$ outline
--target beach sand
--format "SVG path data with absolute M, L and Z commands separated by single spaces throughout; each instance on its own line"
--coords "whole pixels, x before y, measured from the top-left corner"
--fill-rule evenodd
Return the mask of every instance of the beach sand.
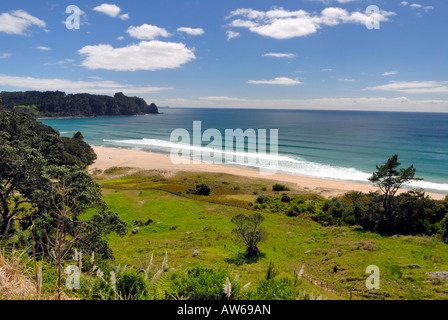
M 294 176 L 279 174 L 262 175 L 258 170 L 247 169 L 214 164 L 193 164 L 193 161 L 189 164 L 174 164 L 171 160 L 170 156 L 139 151 L 99 147 L 93 147 L 98 158 L 89 168 L 90 173 L 97 169 L 105 170 L 114 167 L 120 167 L 133 168 L 143 170 L 156 170 L 165 172 L 165 174 L 172 175 L 181 172 L 193 172 L 197 173 L 204 172 L 229 174 L 251 178 L 264 179 L 272 183 L 288 183 L 296 185 L 297 190 L 311 193 L 315 193 L 325 197 L 338 196 L 350 191 L 359 191 L 365 193 L 379 189 L 371 185 L 359 183 Z M 445 198 L 445 194 L 426 193 L 434 199 L 441 200 Z

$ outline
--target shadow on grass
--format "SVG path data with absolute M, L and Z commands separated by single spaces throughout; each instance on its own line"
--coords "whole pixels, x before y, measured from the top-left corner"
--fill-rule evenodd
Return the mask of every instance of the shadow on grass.
M 237 266 L 240 266 L 244 264 L 248 264 L 257 263 L 260 259 L 265 257 L 266 256 L 264 253 L 260 253 L 255 256 L 251 258 L 246 258 L 244 254 L 239 252 L 236 256 L 237 257 L 233 257 L 225 259 L 225 262 L 229 264 L 233 264 Z

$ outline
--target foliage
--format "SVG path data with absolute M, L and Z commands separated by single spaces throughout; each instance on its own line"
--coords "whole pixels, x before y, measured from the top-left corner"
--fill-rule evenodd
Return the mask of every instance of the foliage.
M 278 279 L 272 279 L 268 280 L 264 279 L 260 280 L 257 287 L 255 292 L 252 294 L 251 298 L 257 300 L 290 300 L 294 299 L 299 294 L 295 289 L 293 280 L 287 277 L 283 277 Z
M 412 165 L 407 168 L 396 169 L 401 165 L 398 161 L 398 155 L 394 154 L 391 158 L 390 157 L 384 165 L 380 166 L 376 166 L 377 171 L 373 173 L 373 174 L 368 180 L 378 186 L 381 191 L 383 199 L 383 207 L 386 220 L 391 220 L 394 218 L 391 217 L 394 198 L 397 191 L 405 184 L 413 181 L 414 180 L 422 180 L 414 177 L 416 170 Z
M 197 188 L 191 192 L 198 195 L 206 196 L 209 196 L 211 192 L 211 188 L 206 184 L 199 184 L 195 187 Z
M 445 205 L 446 201 L 443 202 L 434 200 L 420 191 L 410 191 L 396 196 L 391 214 L 387 218 L 384 213 L 382 205 L 383 201 L 382 195 L 377 193 L 359 194 L 348 193 L 341 197 L 325 201 L 322 209 L 311 215 L 314 220 L 324 225 L 337 225 L 341 226 L 356 225 L 362 226 L 366 230 L 386 233 L 391 234 L 413 234 L 436 235 L 443 231 L 443 225 L 442 220 L 448 212 L 448 206 Z
M 256 202 L 260 204 L 264 204 L 266 201 L 266 197 L 262 195 L 261 195 L 257 197 Z
M 290 189 L 283 185 L 280 184 L 276 184 L 272 186 L 272 190 L 275 191 L 290 191 Z
M 115 294 L 112 287 L 111 286 L 105 279 L 101 277 L 97 277 L 95 280 L 93 288 L 90 294 L 89 298 L 93 300 L 114 300 L 116 295 Z
M 223 289 L 223 286 L 226 282 L 227 277 L 234 280 L 230 280 L 231 292 L 231 297 L 237 297 L 240 291 L 240 284 L 231 276 L 227 270 L 221 268 L 216 270 L 214 269 L 200 266 L 196 266 L 188 269 L 187 274 L 180 272 L 174 273 L 172 277 L 172 297 L 183 297 L 184 299 L 197 300 L 222 300 L 227 299 L 226 295 Z
M 259 254 L 260 250 L 258 247 L 259 242 L 263 241 L 267 238 L 267 234 L 265 230 L 261 225 L 264 219 L 262 215 L 258 213 L 255 213 L 248 216 L 241 214 L 237 215 L 230 221 L 236 225 L 236 228 L 232 230 L 232 233 L 236 235 L 238 240 L 247 246 L 245 257 L 249 259 Z
M 55 186 L 63 184 L 70 190 L 66 197 L 66 205 L 73 208 L 71 217 L 64 226 L 64 233 L 71 237 L 78 236 L 84 239 L 84 244 L 89 243 L 98 248 L 100 238 L 107 235 L 106 228 L 102 230 L 96 230 L 96 236 L 92 237 L 92 228 L 80 231 L 80 218 L 82 214 L 91 209 L 97 210 L 99 215 L 107 212 L 107 206 L 103 201 L 100 187 L 87 172 L 85 167 L 95 156 L 89 145 L 82 141 L 82 133 L 77 133 L 73 139 L 62 139 L 57 131 L 37 121 L 28 115 L 0 109 L 0 182 L 0 238 L 5 240 L 16 234 L 21 236 L 17 238 L 22 244 L 33 247 L 38 253 L 48 254 L 48 247 L 50 242 L 54 243 L 56 228 L 59 219 L 53 209 L 61 204 L 62 197 L 55 192 Z M 113 220 L 108 222 L 116 224 L 108 230 L 118 230 L 122 225 L 118 216 Z M 107 251 L 105 240 L 102 240 L 103 252 Z M 95 220 L 89 225 L 94 226 Z M 67 142 L 72 146 L 67 148 Z
M 102 95 L 80 94 L 71 94 L 67 95 L 63 92 L 58 91 L 54 92 L 48 92 L 29 91 L 25 92 L 2 92 L 1 95 L 4 104 L 7 109 L 13 110 L 15 106 L 36 106 L 40 116 L 49 117 L 76 116 L 111 116 L 126 115 L 149 114 L 158 114 L 158 107 L 154 104 L 148 105 L 142 98 L 134 97 L 128 97 L 121 93 L 116 93 L 114 97 Z M 27 112 L 26 107 L 19 110 Z
M 65 151 L 63 155 L 64 163 L 72 165 L 77 164 L 86 166 L 92 164 L 97 158 L 97 157 L 90 145 L 83 141 L 83 137 L 81 133 L 77 132 L 72 139 L 65 137 L 61 137 L 63 145 Z
M 142 300 L 146 298 L 148 294 L 147 287 L 143 274 L 131 269 L 128 269 L 118 274 L 116 280 L 116 288 L 118 296 L 125 300 Z

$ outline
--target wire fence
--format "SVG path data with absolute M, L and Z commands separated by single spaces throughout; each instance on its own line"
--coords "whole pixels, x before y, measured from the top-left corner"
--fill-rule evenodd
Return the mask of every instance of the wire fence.
M 357 288 L 353 286 L 348 287 L 342 283 L 330 283 L 324 280 L 316 279 L 309 273 L 303 273 L 302 278 L 306 281 L 314 285 L 324 292 L 329 292 L 334 293 L 338 295 L 343 296 L 350 300 L 373 300 L 382 299 L 386 296 L 380 292 L 375 292 L 366 288 L 362 289 Z M 365 279 L 350 279 L 346 282 L 350 281 L 365 282 Z

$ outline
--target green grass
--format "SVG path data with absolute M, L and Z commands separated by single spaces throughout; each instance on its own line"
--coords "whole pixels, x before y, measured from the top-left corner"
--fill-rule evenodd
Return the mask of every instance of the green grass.
M 255 180 L 220 174 L 181 174 L 167 179 L 154 172 L 148 172 L 110 179 L 107 175 L 97 178 L 103 187 L 105 200 L 129 225 L 129 230 L 134 229 L 134 221 L 153 219 L 153 223 L 141 227 L 139 234 L 122 237 L 110 236 L 109 241 L 118 264 L 141 266 L 148 262 L 150 256 L 154 253 L 154 265 L 161 265 L 166 251 L 169 266 L 176 270 L 184 270 L 196 264 L 216 268 L 229 266 L 234 274 L 239 274 L 243 283 L 255 283 L 263 277 L 270 262 L 274 261 L 280 276 L 294 277 L 305 263 L 306 286 L 308 292 L 321 293 L 330 299 L 347 299 L 349 290 L 371 299 L 448 299 L 448 290 L 445 282 L 432 280 L 425 272 L 448 270 L 448 247 L 437 239 L 415 236 L 399 236 L 385 237 L 375 233 L 365 232 L 356 227 L 324 227 L 310 220 L 299 217 L 291 218 L 282 213 L 260 211 L 265 217 L 263 224 L 269 234 L 268 240 L 259 245 L 263 255 L 258 261 L 246 262 L 240 256 L 246 249 L 233 240 L 231 218 L 239 213 L 248 214 L 253 212 L 247 203 L 256 199 L 255 191 L 265 195 L 276 195 L 271 191 L 262 191 L 263 186 L 272 191 L 272 185 L 263 180 Z M 368 275 L 364 270 L 371 264 L 380 267 L 380 290 L 367 290 L 365 284 Z M 212 194 L 208 197 L 186 194 L 187 190 L 193 188 L 198 182 L 212 185 Z M 331 288 L 332 292 L 320 290 L 320 283 Z M 408 268 L 412 264 L 422 265 L 421 269 Z M 192 253 L 196 248 L 200 253 L 198 257 L 192 257 Z M 301 194 L 292 188 L 288 195 Z M 239 190 L 234 190 L 234 186 L 240 186 Z

